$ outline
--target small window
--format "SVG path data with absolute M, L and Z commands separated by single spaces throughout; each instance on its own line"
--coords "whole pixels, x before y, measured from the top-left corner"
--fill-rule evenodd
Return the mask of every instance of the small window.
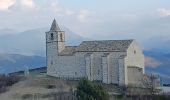
M 75 75 L 77 75 L 77 72 L 75 72 Z
M 136 54 L 136 50 L 134 50 L 134 54 Z
M 54 40 L 54 36 L 52 32 L 51 35 L 51 40 Z

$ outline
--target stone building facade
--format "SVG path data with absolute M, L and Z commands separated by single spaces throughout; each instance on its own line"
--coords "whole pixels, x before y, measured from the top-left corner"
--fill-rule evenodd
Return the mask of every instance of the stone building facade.
M 139 78 L 140 76 L 141 78 L 144 73 L 144 56 L 142 51 L 138 44 L 137 44 L 135 40 L 112 40 L 90 41 L 83 41 L 80 45 L 76 46 L 66 46 L 65 43 L 65 35 L 64 31 L 61 30 L 55 20 L 54 20 L 52 24 L 51 28 L 49 32 L 46 32 L 46 45 L 47 67 L 47 74 L 51 76 L 58 77 L 66 79 L 78 79 L 84 77 L 88 78 L 90 80 L 100 81 L 107 84 L 111 84 L 109 83 L 121 85 L 128 84 L 139 84 L 140 82 Z

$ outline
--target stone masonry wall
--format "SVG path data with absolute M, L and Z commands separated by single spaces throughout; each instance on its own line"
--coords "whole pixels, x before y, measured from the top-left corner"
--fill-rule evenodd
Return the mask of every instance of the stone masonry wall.
M 144 56 L 142 50 L 139 46 L 134 40 L 133 42 L 129 47 L 127 51 L 127 55 L 125 59 L 125 83 L 128 84 L 129 83 L 128 78 L 129 77 L 130 77 L 128 74 L 128 67 L 137 67 L 142 68 L 142 72 L 143 74 L 145 69 L 144 68 Z M 130 78 L 135 78 L 135 76 L 134 74 L 133 77 Z

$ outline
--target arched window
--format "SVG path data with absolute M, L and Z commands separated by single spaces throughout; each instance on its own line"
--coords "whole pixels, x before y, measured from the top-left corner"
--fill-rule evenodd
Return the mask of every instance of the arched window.
M 60 34 L 60 40 L 63 41 L 63 36 L 64 35 Z
M 51 34 L 51 37 L 50 37 L 52 41 L 54 38 L 54 36 L 52 32 Z

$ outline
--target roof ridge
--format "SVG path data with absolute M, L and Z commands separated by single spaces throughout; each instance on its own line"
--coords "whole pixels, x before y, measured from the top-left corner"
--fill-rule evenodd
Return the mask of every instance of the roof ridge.
M 96 40 L 84 41 L 82 42 L 89 42 L 98 41 L 96 42 L 105 41 L 131 41 L 129 40 L 133 41 L 135 39 L 126 39 L 122 40 Z

